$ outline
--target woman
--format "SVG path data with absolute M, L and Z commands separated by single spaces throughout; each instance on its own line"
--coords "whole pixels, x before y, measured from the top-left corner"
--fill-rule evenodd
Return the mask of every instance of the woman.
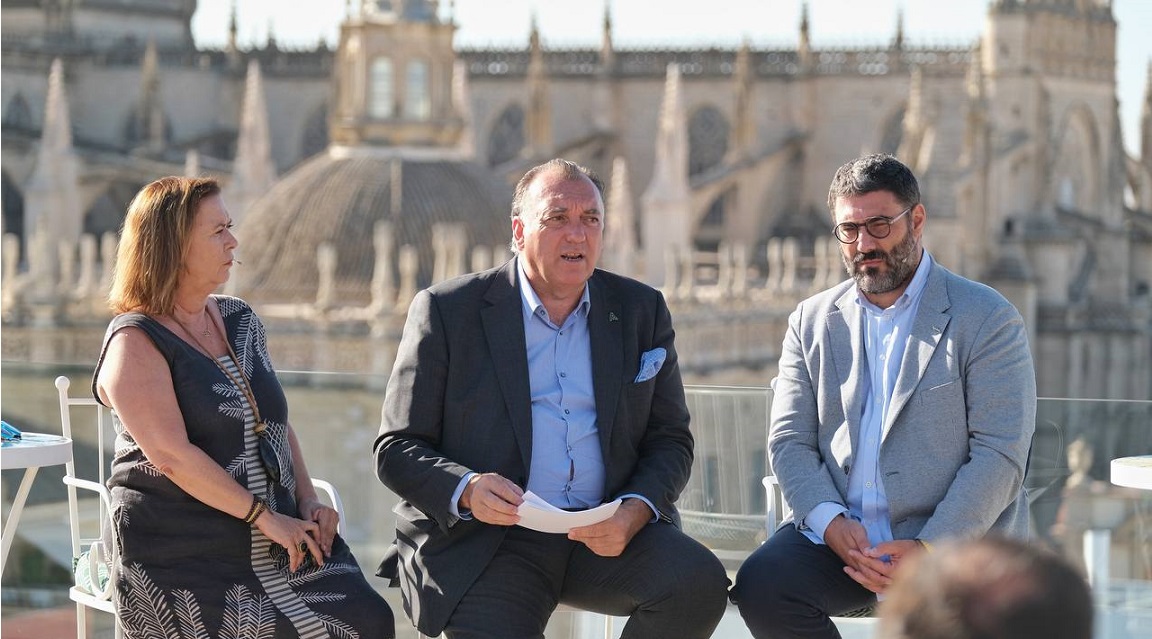
M 110 482 L 118 612 L 128 637 L 394 637 L 392 610 L 364 579 L 346 543 L 337 535 L 338 513 L 319 502 L 288 418 L 285 398 L 269 359 L 263 325 L 249 306 L 237 298 L 211 294 L 228 279 L 237 242 L 215 180 L 166 177 L 145 186 L 130 203 L 123 229 L 109 302 L 114 311 L 94 377 L 93 390 L 99 402 L 115 409 L 118 438 Z

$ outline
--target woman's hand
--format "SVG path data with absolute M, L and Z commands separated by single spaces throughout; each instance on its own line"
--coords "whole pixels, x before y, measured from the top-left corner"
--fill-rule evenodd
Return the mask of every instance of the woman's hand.
M 339 515 L 337 511 L 314 498 L 300 500 L 299 508 L 303 520 L 315 522 L 318 526 L 318 530 L 314 537 L 322 550 L 325 558 L 331 555 L 333 541 L 338 529 Z
M 289 556 L 289 571 L 295 573 L 305 562 L 306 554 L 310 552 L 318 566 L 322 566 L 327 555 L 321 552 L 321 548 L 315 538 L 321 528 L 316 522 L 295 518 L 269 510 L 264 511 L 255 521 L 255 525 L 272 541 L 286 548 Z

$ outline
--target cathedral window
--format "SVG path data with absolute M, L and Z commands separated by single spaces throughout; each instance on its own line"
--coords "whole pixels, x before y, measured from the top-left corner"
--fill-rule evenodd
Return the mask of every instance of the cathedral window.
M 430 118 L 431 108 L 428 64 L 422 60 L 414 60 L 408 63 L 404 113 L 406 117 L 419 120 L 426 120 Z
M 35 127 L 33 122 L 32 113 L 27 101 L 21 93 L 16 93 L 9 101 L 4 111 L 3 118 L 3 127 L 10 128 L 32 131 Z
M 722 161 L 728 150 L 729 122 L 716 107 L 706 106 L 699 109 L 691 116 L 688 129 L 689 139 L 689 175 L 696 175 L 716 166 Z
M 393 118 L 395 101 L 394 94 L 393 67 L 391 59 L 384 57 L 377 57 L 372 61 L 371 70 L 371 88 L 369 108 L 369 115 L 374 118 Z
M 496 166 L 513 159 L 519 156 L 525 145 L 526 141 L 525 130 L 525 114 L 523 108 L 515 104 L 508 107 L 501 113 L 493 128 L 488 140 L 487 159 L 489 166 Z

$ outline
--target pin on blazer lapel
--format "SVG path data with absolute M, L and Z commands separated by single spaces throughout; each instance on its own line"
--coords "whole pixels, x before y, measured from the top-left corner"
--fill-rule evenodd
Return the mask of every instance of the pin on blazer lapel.
M 589 281 L 590 300 L 589 329 L 591 348 L 593 383 L 597 414 L 597 427 L 604 460 L 609 461 L 609 444 L 623 379 L 623 323 L 624 312 L 618 300 L 595 275 Z

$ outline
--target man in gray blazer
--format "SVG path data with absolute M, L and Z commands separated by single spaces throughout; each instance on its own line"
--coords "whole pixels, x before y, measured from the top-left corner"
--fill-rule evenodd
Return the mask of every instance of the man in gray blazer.
M 398 495 L 396 540 L 377 572 L 401 587 L 406 612 L 423 634 L 463 638 L 540 638 L 557 603 L 630 618 L 623 637 L 709 637 L 724 611 L 728 578 L 716 556 L 681 531 L 675 503 L 689 476 L 693 445 L 668 308 L 659 292 L 638 282 L 597 269 L 604 219 L 602 185 L 590 171 L 562 159 L 531 169 L 516 187 L 512 212 L 514 259 L 498 268 L 440 283 L 418 294 L 411 305 L 384 403 L 381 429 L 374 448 L 378 477 Z M 516 526 L 526 489 L 560 509 L 583 510 L 622 497 L 616 514 L 598 524 L 574 528 L 565 536 Z
M 1026 536 L 1029 515 L 1022 485 L 1035 419 L 1037 386 L 1024 323 L 1016 309 L 995 290 L 953 274 L 935 262 L 921 244 L 927 215 L 912 171 L 889 155 L 871 155 L 848 162 L 836 172 L 827 199 L 850 280 L 803 301 L 790 318 L 775 381 L 768 442 L 770 463 L 793 515 L 741 565 L 731 596 L 755 637 L 840 637 L 829 617 L 868 606 L 884 592 L 897 565 L 941 539 L 977 537 L 994 530 L 1009 536 Z

